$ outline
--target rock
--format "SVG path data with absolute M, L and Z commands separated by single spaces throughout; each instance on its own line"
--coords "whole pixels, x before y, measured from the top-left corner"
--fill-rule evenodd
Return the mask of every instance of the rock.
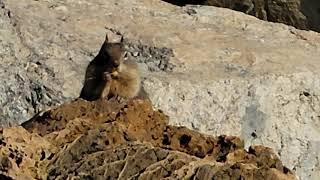
M 244 14 L 226 9 L 209 6 L 195 6 L 177 7 L 159 0 L 141 0 L 105 1 L 101 0 L 59 1 L 50 1 L 6 0 L 1 11 L 1 47 L 0 75 L 1 79 L 0 94 L 0 107 L 1 125 L 8 126 L 21 123 L 31 118 L 34 114 L 77 97 L 81 89 L 85 69 L 89 61 L 97 54 L 107 30 L 115 35 L 123 34 L 127 45 L 127 50 L 136 55 L 135 60 L 139 62 L 144 80 L 143 85 L 155 107 L 163 110 L 170 118 L 169 124 L 186 126 L 200 132 L 216 136 L 224 134 L 238 136 L 244 139 L 246 148 L 252 145 L 265 145 L 273 148 L 282 161 L 289 169 L 293 169 L 302 180 L 320 177 L 319 157 L 320 135 L 319 129 L 320 99 L 319 73 L 320 35 L 314 32 L 301 31 L 282 24 L 265 22 Z M 39 134 L 50 132 L 50 129 L 44 128 Z M 67 136 L 69 131 L 64 131 L 60 138 Z M 65 122 L 58 122 L 57 129 L 61 126 Z
M 192 0 L 187 0 L 183 1 L 179 0 L 163 0 L 176 5 L 183 6 L 189 4 L 207 5 L 219 7 L 228 8 L 233 10 L 240 11 L 247 14 L 252 15 L 260 19 L 268 21 L 282 23 L 293 26 L 299 29 L 307 30 L 308 29 L 320 32 L 320 2 L 315 0 L 289 0 L 285 1 L 281 0 L 204 0 L 200 1 Z
M 297 28 L 302 29 L 318 29 L 320 26 L 317 24 L 309 24 L 307 17 L 301 11 L 301 0 L 293 0 L 285 1 L 277 0 L 273 1 L 265 0 L 243 0 L 239 1 L 217 0 L 208 0 L 203 4 L 210 5 L 228 8 L 246 13 L 254 16 L 260 19 L 273 22 L 277 22 L 286 24 L 291 25 Z M 312 7 L 315 9 L 317 7 Z
M 113 100 L 107 101 L 88 102 L 80 99 L 76 99 L 38 115 L 21 125 L 23 127 L 7 128 L 3 129 L 0 148 L 0 174 L 8 179 L 137 179 L 159 179 L 163 178 L 170 179 L 224 179 L 228 178 L 259 179 L 296 179 L 292 171 L 283 166 L 276 154 L 269 148 L 261 146 L 252 146 L 249 151 L 244 150 L 244 143 L 240 138 L 232 136 L 223 136 L 215 137 L 202 134 L 183 127 L 179 127 L 168 125 L 168 117 L 158 110 L 154 110 L 150 101 L 137 99 L 119 104 Z
M 29 48 L 25 43 L 21 36 L 18 27 L 19 26 L 13 17 L 14 13 L 5 7 L 2 1 L 0 1 L 2 5 L 0 9 L 0 27 L 1 31 L 0 44 L 0 75 L 1 79 L 0 94 L 0 103 L 2 107 L 0 111 L 1 126 L 11 126 L 26 120 L 27 117 L 30 117 L 34 114 L 48 107 L 60 104 L 65 97 L 61 95 L 61 91 L 58 90 L 58 83 L 56 78 L 55 80 L 55 73 L 44 64 L 40 62 L 43 57 L 32 50 L 32 47 Z

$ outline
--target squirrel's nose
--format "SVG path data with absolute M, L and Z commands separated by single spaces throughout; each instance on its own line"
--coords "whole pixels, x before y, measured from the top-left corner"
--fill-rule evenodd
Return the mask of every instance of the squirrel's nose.
M 113 64 L 113 67 L 118 68 L 120 64 L 116 62 L 116 63 Z

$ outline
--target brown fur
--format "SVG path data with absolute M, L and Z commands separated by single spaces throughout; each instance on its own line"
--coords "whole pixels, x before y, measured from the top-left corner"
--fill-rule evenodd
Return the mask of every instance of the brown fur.
M 109 97 L 114 96 L 119 96 L 123 98 L 131 98 L 135 97 L 139 94 L 140 90 L 141 82 L 138 67 L 136 63 L 130 60 L 126 60 L 128 61 L 121 62 L 120 66 L 115 69 L 111 74 L 111 79 Z
M 120 43 L 108 43 L 108 38 L 106 35 L 106 39 L 101 48 L 98 54 L 93 61 L 91 61 L 87 68 L 84 85 L 81 92 L 80 97 L 87 100 L 92 101 L 96 100 L 100 98 L 110 98 L 114 96 L 127 99 L 139 96 L 147 98 L 147 94 L 141 86 L 141 82 L 140 77 L 138 66 L 134 61 L 130 60 L 124 60 L 125 52 L 122 43 L 122 39 Z
M 122 42 L 118 43 L 112 43 L 108 42 L 108 37 L 106 34 L 106 39 L 102 45 L 98 54 L 89 64 L 86 70 L 84 85 L 82 89 L 80 94 L 80 98 L 90 101 L 96 100 L 102 97 L 106 86 L 107 86 L 108 80 L 105 76 L 105 73 L 111 73 L 115 67 L 119 66 L 120 62 L 124 57 L 124 50 Z

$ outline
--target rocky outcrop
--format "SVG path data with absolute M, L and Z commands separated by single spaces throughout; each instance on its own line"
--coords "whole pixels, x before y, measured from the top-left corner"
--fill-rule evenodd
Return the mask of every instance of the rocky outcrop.
M 101 45 L 106 31 L 124 35 L 128 50 L 139 63 L 144 79 L 143 84 L 155 107 L 163 110 L 170 118 L 169 124 L 186 126 L 199 132 L 217 136 L 223 134 L 242 137 L 246 147 L 253 145 L 265 145 L 273 148 L 282 161 L 289 169 L 293 169 L 301 179 L 317 179 L 320 175 L 319 147 L 320 81 L 319 65 L 320 49 L 320 34 L 313 32 L 302 31 L 282 24 L 265 22 L 239 12 L 211 6 L 195 6 L 177 7 L 159 0 L 108 0 L 48 1 L 6 0 L 0 14 L 1 43 L 0 68 L 0 117 L 2 125 L 8 126 L 26 121 L 41 110 L 57 105 L 75 98 L 79 95 L 84 77 L 84 72 L 89 61 L 95 56 Z
M 267 21 L 283 23 L 289 25 L 293 26 L 299 29 L 307 30 L 308 29 L 320 32 L 320 2 L 316 0 L 289 0 L 285 1 L 281 0 L 199 0 L 201 1 L 193 0 L 164 0 L 164 1 L 177 5 L 181 6 L 189 4 L 207 5 L 221 7 L 243 12 L 247 14 L 252 15 L 260 19 Z
M 259 146 L 250 147 L 248 151 L 244 150 L 244 142 L 237 137 L 227 136 L 214 137 L 201 134 L 183 127 L 168 126 L 168 117 L 161 112 L 153 110 L 150 102 L 138 99 L 132 100 L 126 103 L 119 104 L 112 100 L 108 102 L 104 101 L 89 102 L 79 99 L 37 115 L 32 119 L 22 124 L 23 127 L 3 129 L 1 133 L 0 179 L 133 179 L 158 179 L 162 178 L 171 179 L 183 179 L 187 178 L 198 179 L 253 179 L 296 179 L 291 171 L 284 166 L 270 148 Z

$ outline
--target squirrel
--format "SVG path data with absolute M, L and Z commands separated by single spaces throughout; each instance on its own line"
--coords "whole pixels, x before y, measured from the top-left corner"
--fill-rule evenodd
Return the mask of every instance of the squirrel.
M 133 61 L 129 60 L 124 61 L 123 57 L 120 62 L 119 66 L 114 67 L 114 68 L 111 73 L 107 72 L 106 74 L 105 72 L 105 79 L 109 82 L 103 93 L 103 97 L 107 96 L 109 98 L 108 99 L 114 96 L 120 98 L 131 98 L 136 97 L 139 93 L 141 87 L 141 83 L 140 76 L 138 69 L 138 65 Z
M 105 98 L 109 99 L 115 97 L 119 100 L 131 98 L 139 96 L 145 98 L 149 99 L 147 94 L 143 88 L 141 84 L 141 80 L 138 66 L 136 62 L 132 60 L 125 60 L 126 54 L 123 44 L 123 36 L 119 43 L 110 43 L 108 40 L 108 36 L 107 34 L 105 40 L 98 54 L 89 64 L 87 68 L 85 78 L 84 85 L 82 89 L 80 94 L 80 98 L 90 101 L 94 101 L 98 99 Z

